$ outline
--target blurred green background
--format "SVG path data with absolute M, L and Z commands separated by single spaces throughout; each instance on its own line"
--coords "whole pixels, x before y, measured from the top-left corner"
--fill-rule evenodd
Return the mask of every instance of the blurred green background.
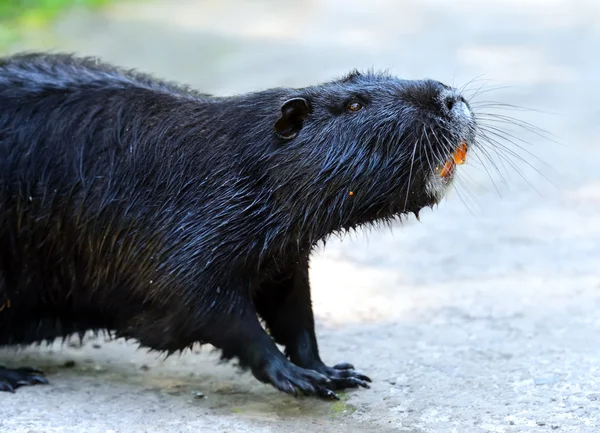
M 6 50 L 9 44 L 16 42 L 20 38 L 28 31 L 35 30 L 48 24 L 62 12 L 73 7 L 77 7 L 96 8 L 106 4 L 111 0 L 0 0 L 0 51 Z

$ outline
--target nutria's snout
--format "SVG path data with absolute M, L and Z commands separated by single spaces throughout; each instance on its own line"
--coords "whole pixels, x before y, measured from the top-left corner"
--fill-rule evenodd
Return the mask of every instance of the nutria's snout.
M 448 88 L 441 91 L 439 95 L 439 99 L 442 106 L 443 106 L 451 124 L 454 123 L 452 126 L 465 135 L 465 141 L 469 136 L 470 131 L 474 128 L 474 115 L 468 102 L 457 88 Z
M 470 149 L 475 141 L 476 131 L 475 116 L 468 101 L 459 90 L 435 80 L 407 81 L 403 87 L 403 99 L 401 104 L 410 106 L 409 110 L 403 109 L 404 116 L 409 118 L 412 126 L 404 129 L 418 138 L 413 144 L 408 143 L 412 151 L 408 177 L 423 178 L 424 183 L 413 182 L 412 190 L 406 195 L 424 193 L 420 203 L 407 204 L 407 209 L 438 202 L 444 195 L 454 178 L 457 166 L 465 163 Z
M 442 161 L 437 161 L 435 168 L 434 173 L 447 182 L 452 179 L 455 166 L 464 164 L 466 161 L 467 153 L 471 145 L 474 138 L 475 126 L 474 115 L 468 102 L 458 89 L 445 86 L 440 90 L 438 99 L 448 119 L 448 128 L 454 132 L 454 137 L 449 141 L 448 146 L 442 154 Z
M 448 86 L 443 83 L 431 80 L 427 80 L 423 82 L 417 81 L 406 87 L 406 100 L 418 110 L 416 118 L 423 117 L 422 122 L 429 126 L 440 128 L 444 134 L 452 135 L 469 145 L 468 141 L 472 139 L 475 126 L 475 119 L 469 103 L 458 89 Z

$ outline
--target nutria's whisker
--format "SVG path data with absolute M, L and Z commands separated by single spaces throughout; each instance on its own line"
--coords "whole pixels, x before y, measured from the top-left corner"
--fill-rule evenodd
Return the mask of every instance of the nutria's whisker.
M 487 125 L 482 125 L 480 128 L 480 135 L 497 151 L 502 151 L 504 155 L 509 155 L 517 159 L 526 164 L 537 172 L 547 180 L 552 183 L 552 181 L 546 177 L 543 173 L 521 155 L 504 144 L 506 142 L 510 143 L 518 149 L 550 168 L 550 165 L 513 140 L 511 134 L 507 134 L 502 130 L 496 127 Z
M 409 172 L 407 187 L 406 197 L 404 205 L 404 209 L 408 208 L 407 207 L 409 195 L 411 184 L 413 172 L 415 158 L 415 154 L 419 144 L 419 141 L 415 140 L 413 146 L 413 147 Z M 422 135 L 424 135 L 424 131 L 423 130 Z
M 549 112 L 537 109 L 522 106 L 494 101 L 472 101 L 469 103 L 471 107 L 476 109 L 487 108 L 510 111 L 512 112 L 517 111 L 526 112 L 530 112 L 546 114 L 550 114 Z M 479 110 L 477 113 L 478 116 L 482 114 Z
M 436 173 L 436 165 L 434 157 L 431 153 L 433 149 L 432 148 L 431 143 L 429 143 L 429 146 L 422 146 L 422 152 L 424 153 L 427 164 L 428 171 L 431 173 Z M 433 163 L 432 165 L 432 161 L 433 159 Z M 431 155 L 431 160 L 430 158 Z
M 490 79 L 486 79 L 482 78 L 482 77 L 487 74 L 482 74 L 480 75 L 475 77 L 467 82 L 459 88 L 459 90 L 461 94 L 466 94 L 470 89 L 468 88 L 470 85 L 480 81 L 485 81 L 484 85 L 490 81 Z
M 488 168 L 488 164 L 480 157 L 479 153 L 481 153 L 498 174 L 502 182 L 506 185 L 508 184 L 500 169 L 488 151 L 485 145 L 483 145 L 479 139 L 476 139 L 472 148 L 471 157 L 476 159 L 484 169 L 487 175 L 499 196 L 502 196 L 499 189 L 494 180 L 494 178 Z M 503 164 L 503 160 L 500 158 L 500 162 L 506 170 Z
M 462 86 L 464 87 L 461 91 L 465 98 L 470 101 L 479 96 L 492 90 L 497 90 L 493 87 L 488 87 L 488 84 L 494 80 L 481 78 L 479 79 L 473 80 L 471 84 L 480 83 L 474 88 L 469 88 L 466 86 Z
M 491 148 L 495 150 L 499 157 L 502 164 L 505 162 L 510 165 L 513 170 L 517 172 L 522 179 L 537 192 L 540 193 L 512 160 L 514 158 L 524 163 L 530 167 L 554 186 L 557 187 L 553 181 L 546 176 L 536 167 L 520 155 L 505 145 L 499 140 L 487 135 L 488 131 L 481 130 L 481 135 L 491 146 Z M 508 173 L 506 167 L 504 167 L 506 172 Z
M 520 120 L 510 116 L 494 113 L 477 113 L 476 118 L 487 122 L 492 122 L 495 124 L 501 124 L 515 126 L 537 135 L 537 136 L 546 140 L 551 140 L 551 134 L 543 129 L 535 126 L 528 122 Z M 527 143 L 524 139 L 518 138 L 513 136 L 513 138 L 522 142 Z
M 469 101 L 473 101 L 473 103 L 477 103 L 476 98 L 480 97 L 483 95 L 491 92 L 501 90 L 512 89 L 516 86 L 504 86 L 484 87 L 488 84 L 486 83 L 477 89 L 477 91 L 471 95 L 466 94 L 466 96 Z M 471 102 L 470 103 L 472 106 Z
M 476 197 L 468 187 L 466 183 L 464 183 L 460 176 L 456 175 L 455 182 L 459 184 L 460 188 L 453 182 L 452 186 L 454 190 L 465 207 L 473 217 L 477 216 L 475 214 L 463 196 L 461 190 L 465 192 L 470 200 L 475 203 L 475 207 L 479 207 L 479 203 L 476 198 Z

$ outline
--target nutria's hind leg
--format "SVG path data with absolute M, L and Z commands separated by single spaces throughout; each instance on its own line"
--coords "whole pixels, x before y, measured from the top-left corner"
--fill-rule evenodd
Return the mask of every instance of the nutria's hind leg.
M 293 363 L 301 367 L 314 370 L 328 377 L 331 381 L 330 387 L 334 389 L 352 388 L 360 386 L 368 388 L 367 382 L 371 382 L 370 378 L 354 370 L 353 366 L 348 363 L 341 363 L 331 367 L 326 366 L 322 361 L 319 354 L 314 324 L 314 319 L 311 302 L 309 277 L 308 258 L 299 261 L 294 268 L 284 275 L 275 283 L 266 284 L 257 291 L 255 302 L 259 315 L 264 319 L 271 334 L 277 343 L 285 345 L 287 353 Z
M 14 392 L 16 388 L 23 386 L 41 384 L 48 384 L 48 382 L 41 371 L 34 369 L 25 367 L 13 369 L 10 369 L 0 366 L 0 391 Z

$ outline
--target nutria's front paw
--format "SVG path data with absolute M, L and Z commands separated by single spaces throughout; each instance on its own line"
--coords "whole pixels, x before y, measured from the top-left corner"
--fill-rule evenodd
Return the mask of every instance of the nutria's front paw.
M 16 388 L 22 386 L 40 384 L 48 384 L 47 380 L 40 371 L 30 368 L 26 368 L 8 369 L 4 367 L 0 367 L 0 391 L 14 392 Z
M 372 382 L 370 378 L 355 370 L 353 365 L 346 363 L 336 364 L 334 367 L 329 367 L 324 364 L 314 369 L 324 375 L 332 382 L 326 386 L 332 389 L 340 390 L 340 389 L 361 387 L 366 388 L 370 388 L 367 382 Z
M 276 388 L 282 391 L 298 397 L 298 391 L 305 395 L 310 395 L 322 397 L 322 398 L 339 400 L 339 397 L 331 390 L 332 386 L 331 382 L 326 376 L 315 371 L 299 367 L 286 360 L 277 359 L 266 364 L 262 369 L 253 371 L 256 378 L 265 383 L 270 383 Z

